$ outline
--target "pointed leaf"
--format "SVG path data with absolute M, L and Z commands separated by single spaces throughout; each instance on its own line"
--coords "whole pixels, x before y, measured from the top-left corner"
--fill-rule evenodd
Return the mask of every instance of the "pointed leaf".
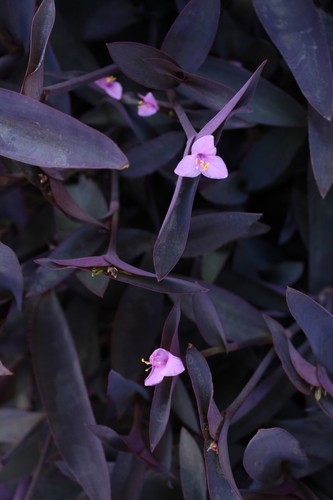
M 29 60 L 21 91 L 23 95 L 27 95 L 38 100 L 41 100 L 43 90 L 44 74 L 44 57 L 46 48 L 53 26 L 55 18 L 55 9 L 54 0 L 43 0 L 38 9 L 34 17 L 31 29 Z
M 179 451 L 180 472 L 180 476 L 183 494 L 185 500 L 191 500 L 195 499 L 200 500 L 206 500 L 207 496 L 206 491 L 206 480 L 203 456 L 196 442 L 189 432 L 183 427 L 180 434 Z
M 309 139 L 311 162 L 313 172 L 320 194 L 324 198 L 332 186 L 333 180 L 333 171 L 332 167 L 333 161 L 333 122 L 325 119 L 314 109 L 310 105 L 309 110 L 309 119 L 308 123 L 309 131 Z
M 236 212 L 227 212 L 223 213 L 209 213 L 193 216 L 191 220 L 189 235 L 183 255 L 185 257 L 196 257 L 209 253 L 226 244 L 245 235 L 247 229 L 260 219 L 261 214 L 256 214 Z
M 281 53 L 293 74 L 302 92 L 311 105 L 324 117 L 330 118 L 332 114 L 333 98 L 333 85 L 331 65 L 326 34 L 313 0 L 295 0 L 289 3 L 282 0 L 253 0 L 253 4 L 260 20 L 271 39 Z M 313 78 L 314 73 L 317 77 Z
M 57 446 L 71 472 L 89 497 L 95 500 L 103 500 L 111 498 L 108 468 L 101 443 L 90 433 L 86 426 L 95 422 L 74 344 L 63 312 L 59 303 L 54 295 L 46 295 L 39 302 L 35 311 L 31 332 L 30 341 L 34 368 L 39 389 L 52 433 Z
M 106 136 L 82 123 L 68 115 L 26 96 L 4 89 L 0 89 L 0 106 L 2 118 L 0 126 L 0 154 L 11 159 L 45 168 L 96 169 L 122 169 L 128 166 L 127 159 L 114 142 Z
M 23 292 L 23 279 L 22 270 L 20 264 L 16 255 L 11 248 L 0 242 L 0 291 L 8 292 L 8 291 L 12 293 L 15 299 L 18 308 L 21 308 L 22 304 Z
M 171 204 L 170 204 L 168 212 L 165 218 L 154 247 L 153 257 L 156 274 L 160 281 L 169 273 L 179 260 L 184 250 L 189 230 L 192 207 L 194 198 L 199 180 L 197 177 L 193 179 L 189 178 L 179 177 L 177 183 Z
M 165 38 L 161 47 L 163 51 L 174 59 L 185 70 L 194 72 L 199 68 L 206 58 L 210 50 L 213 43 L 218 25 L 220 13 L 220 0 L 206 0 L 204 3 L 200 0 L 190 0 L 186 5 L 172 25 Z
M 333 360 L 331 355 L 333 347 L 333 316 L 325 309 L 311 298 L 303 293 L 291 288 L 287 289 L 287 303 L 291 313 L 306 336 L 309 342 L 317 361 L 325 367 L 328 371 L 333 372 Z
M 151 407 L 149 423 L 149 434 L 151 450 L 153 451 L 161 440 L 167 426 L 170 414 L 171 402 L 172 395 L 177 378 L 175 377 L 166 377 L 155 387 Z M 164 324 L 161 342 L 161 348 L 168 350 L 172 354 L 179 357 L 180 356 L 178 339 L 178 328 L 180 317 L 180 309 L 179 304 L 177 301 L 176 303 L 170 312 Z
M 200 293 L 192 295 L 193 311 L 196 324 L 204 340 L 211 346 L 222 345 L 227 352 L 227 342 L 222 322 L 214 304 L 210 297 L 210 293 Z
M 170 71 L 170 73 L 166 71 L 162 73 L 159 68 L 155 69 L 153 60 L 158 60 L 172 63 L 172 67 L 178 69 L 181 74 L 182 70 L 171 57 L 159 50 L 153 47 L 139 43 L 127 42 L 114 42 L 107 44 L 108 49 L 113 60 L 125 75 L 129 78 L 147 88 L 164 90 L 175 87 L 180 84 Z
M 205 440 L 204 447 L 204 454 L 206 470 L 207 481 L 209 493 L 212 500 L 240 500 L 240 496 L 239 492 L 235 491 L 234 487 L 230 485 L 227 477 L 223 473 L 219 462 L 219 458 L 216 452 L 212 449 L 210 449 L 210 442 Z
M 242 109 L 244 112 L 253 96 L 260 78 L 261 73 L 266 62 L 265 60 L 256 70 L 251 77 L 223 108 L 202 128 L 197 136 L 197 139 L 203 136 L 213 134 L 224 121 L 238 111 Z

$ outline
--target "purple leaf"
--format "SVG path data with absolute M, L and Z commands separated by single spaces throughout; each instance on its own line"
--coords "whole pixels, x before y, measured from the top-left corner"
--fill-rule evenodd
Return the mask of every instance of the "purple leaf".
M 307 213 L 308 229 L 307 242 L 309 255 L 308 262 L 308 268 L 309 290 L 312 293 L 318 293 L 325 287 L 330 287 L 333 281 L 333 268 L 332 264 L 333 256 L 333 232 L 329 230 L 333 223 L 333 189 L 329 191 L 324 200 L 320 195 L 317 187 L 313 178 L 312 172 L 309 168 L 308 175 L 308 182 L 307 195 L 308 205 L 302 209 Z
M 95 500 L 110 498 L 110 486 L 108 469 L 102 446 L 88 430 L 86 426 L 95 422 L 74 344 L 62 309 L 54 295 L 46 295 L 38 303 L 34 313 L 33 324 L 30 335 L 30 342 L 37 383 L 52 433 L 56 444 L 70 470 L 82 487 L 87 495 Z
M 169 273 L 179 260 L 184 250 L 189 230 L 191 212 L 194 198 L 199 180 L 199 178 L 190 179 L 179 177 L 177 183 L 174 194 L 154 247 L 153 257 L 156 274 L 160 281 Z
M 20 309 L 22 305 L 23 285 L 23 279 L 22 270 L 20 264 L 16 255 L 11 248 L 0 242 L 0 260 L 1 264 L 0 273 L 0 290 L 6 292 L 8 291 L 12 293 L 15 299 L 17 307 Z
M 135 147 L 128 152 L 127 155 L 131 168 L 123 171 L 123 176 L 129 178 L 136 178 L 151 174 L 165 165 L 177 155 L 183 149 L 185 142 L 185 138 L 183 133 L 179 131 L 170 131 L 140 145 Z
M 110 400 L 116 408 L 118 419 L 122 416 L 131 400 L 134 395 L 137 394 L 141 395 L 144 399 L 148 399 L 148 393 L 146 389 L 142 385 L 125 378 L 119 373 L 112 369 L 108 376 L 107 395 Z
M 209 292 L 207 293 L 199 293 L 192 296 L 193 311 L 196 324 L 204 340 L 211 346 L 222 345 L 226 352 L 228 349 L 227 342 L 222 322 L 214 304 L 210 297 Z
M 305 136 L 305 130 L 297 128 L 275 128 L 265 135 L 257 142 L 253 146 L 244 157 L 242 161 L 240 170 L 246 179 L 247 190 L 252 191 L 262 189 L 272 184 L 283 175 L 292 162 L 298 150 L 304 142 Z
M 183 68 L 188 71 L 195 71 L 199 68 L 206 58 L 210 50 L 213 43 L 218 25 L 220 13 L 220 0 L 208 0 L 204 3 L 200 0 L 190 0 L 175 20 L 168 32 L 164 40 L 161 48 L 166 54 L 170 56 Z
M 39 267 L 34 274 L 29 285 L 28 296 L 33 296 L 41 294 L 53 288 L 66 279 L 69 275 L 73 273 L 73 269 L 68 265 L 62 273 L 57 273 L 47 268 L 51 264 L 58 261 L 62 261 L 56 257 L 61 257 L 68 254 L 72 256 L 72 261 L 83 253 L 94 253 L 105 240 L 106 235 L 100 232 L 97 226 L 83 226 L 71 233 L 71 235 L 60 243 L 50 254 L 49 258 L 36 259 L 36 263 L 46 267 Z M 94 257 L 87 257 L 83 259 L 94 259 Z M 87 262 L 96 262 L 90 260 Z
M 4 0 L 1 5 L 0 20 L 1 27 L 6 29 L 18 45 L 20 44 L 24 47 L 26 54 L 29 49 L 29 39 L 31 23 L 34 15 L 35 7 L 35 0 L 26 0 L 23 4 L 21 0 Z
M 41 101 L 43 91 L 44 73 L 44 57 L 46 48 L 53 26 L 55 18 L 55 9 L 54 0 L 43 0 L 38 9 L 34 17 L 31 28 L 30 51 L 28 65 L 22 86 L 21 93 Z
M 297 101 L 279 87 L 275 86 L 268 80 L 261 78 L 259 82 L 254 96 L 251 103 L 252 113 L 247 113 L 244 117 L 247 121 L 262 124 L 289 127 L 297 127 L 305 125 L 306 117 L 305 111 Z M 219 82 L 224 85 L 235 91 L 242 86 L 251 75 L 248 70 L 230 61 L 226 61 L 216 57 L 209 56 L 203 65 L 200 69 L 200 74 L 207 78 Z
M 201 428 L 205 440 L 209 440 L 209 438 L 215 438 L 215 434 L 222 418 L 220 413 L 213 399 L 213 388 L 211 372 L 207 363 L 203 356 L 194 346 L 190 344 L 187 350 L 186 357 L 186 364 L 191 381 L 197 404 Z
M 170 415 L 171 400 L 176 381 L 176 377 L 167 377 L 158 385 L 155 388 L 151 407 L 149 425 L 149 433 L 151 450 L 153 451 L 160 441 L 165 431 Z M 177 301 L 176 303 L 170 312 L 164 324 L 161 342 L 161 347 L 169 351 L 174 355 L 179 357 L 178 328 L 180 317 L 180 309 L 179 304 Z
M 11 159 L 45 168 L 96 169 L 122 169 L 128 166 L 127 159 L 114 142 L 106 136 L 82 123 L 68 115 L 28 97 L 8 90 L 0 89 L 0 93 L 2 120 L 0 127 L 0 154 Z
M 144 366 L 140 361 L 147 353 L 153 350 L 154 343 L 160 327 L 163 298 L 160 294 L 152 293 L 151 291 L 143 290 L 137 287 L 127 287 L 119 303 L 113 322 L 111 345 L 111 355 L 112 367 L 122 375 L 135 380 L 141 379 L 144 372 Z
M 245 235 L 246 230 L 258 221 L 262 214 L 256 214 L 236 212 L 216 212 L 192 216 L 189 233 L 189 235 L 183 255 L 185 257 L 196 257 L 209 253 L 226 244 Z
M 251 439 L 246 448 L 244 453 L 243 464 L 248 474 L 254 479 L 263 483 L 270 484 L 282 481 L 285 473 L 285 468 L 296 467 L 304 467 L 308 460 L 306 455 L 299 442 L 288 432 L 283 429 L 277 427 L 268 429 L 260 429 L 255 436 Z
M 241 110 L 245 111 L 254 94 L 262 71 L 266 61 L 264 61 L 257 69 L 250 78 L 234 96 L 200 131 L 197 136 L 197 138 L 207 135 L 213 134 L 227 118 L 231 117 L 235 113 Z
M 206 500 L 206 480 L 204 462 L 202 454 L 195 440 L 187 430 L 183 427 L 181 430 L 179 446 L 180 477 L 184 499 L 187 500 Z
M 314 177 L 320 193 L 324 199 L 333 184 L 333 172 L 331 166 L 333 162 L 333 123 L 322 117 L 316 110 L 309 106 L 309 116 L 308 125 L 311 162 Z
M 319 380 L 317 376 L 317 372 L 316 367 L 307 361 L 298 351 L 288 339 L 288 347 L 289 351 L 290 359 L 295 369 L 301 378 L 311 386 L 320 386 Z
M 312 0 L 295 0 L 291 2 L 263 0 L 253 0 L 253 4 L 260 20 L 271 39 L 281 53 L 293 74 L 302 92 L 311 105 L 325 118 L 330 118 L 332 114 L 333 98 L 333 86 L 331 64 L 325 30 L 316 8 Z M 317 77 L 313 78 L 314 73 Z
M 224 474 L 221 468 L 218 455 L 214 449 L 210 449 L 210 442 L 205 440 L 204 447 L 204 455 L 206 470 L 207 482 L 210 498 L 216 500 L 238 500 L 241 498 L 239 493 L 232 484 L 234 483 L 228 476 Z
M 295 368 L 293 364 L 290 356 L 289 347 L 289 341 L 286 335 L 284 328 L 277 322 L 271 318 L 265 315 L 264 318 L 266 322 L 268 327 L 272 333 L 273 343 L 276 353 L 280 360 L 283 368 L 291 383 L 301 392 L 306 395 L 310 395 L 311 391 L 309 385 L 300 377 Z
M 113 60 L 124 74 L 129 78 L 147 88 L 164 90 L 176 87 L 179 83 L 177 79 L 177 72 L 182 73 L 181 69 L 172 58 L 155 48 L 144 44 L 129 42 L 114 42 L 107 44 L 108 49 Z M 158 61 L 170 63 L 173 70 L 161 72 Z
M 111 478 L 112 498 L 126 500 L 130 500 L 139 496 L 145 483 L 146 477 L 146 465 L 135 456 L 127 453 L 119 452 L 117 455 L 112 472 Z
M 287 303 L 291 313 L 306 336 L 309 342 L 317 361 L 331 372 L 333 371 L 333 360 L 331 354 L 333 347 L 333 317 L 329 312 L 308 296 L 296 290 L 289 288 L 287 291 Z

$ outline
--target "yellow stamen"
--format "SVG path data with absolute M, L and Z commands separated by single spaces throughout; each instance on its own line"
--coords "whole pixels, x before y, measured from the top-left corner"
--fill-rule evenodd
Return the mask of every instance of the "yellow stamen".
M 113 76 L 110 76 L 106 77 L 106 83 L 111 83 L 115 81 L 116 79 L 117 78 Z

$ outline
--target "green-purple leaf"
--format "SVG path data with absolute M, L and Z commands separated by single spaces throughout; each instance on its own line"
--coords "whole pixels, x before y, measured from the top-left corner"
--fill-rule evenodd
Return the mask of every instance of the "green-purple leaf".
M 128 167 L 128 162 L 125 156 L 114 142 L 106 136 L 73 118 L 68 115 L 26 96 L 4 89 L 0 89 L 0 109 L 1 113 L 0 134 L 0 154 L 4 156 L 15 160 L 45 168 L 96 169 L 122 169 Z
M 46 295 L 39 302 L 35 310 L 30 340 L 34 368 L 39 389 L 52 433 L 56 444 L 74 477 L 81 485 L 88 497 L 97 500 L 111 499 L 109 475 L 108 469 L 101 443 L 93 436 L 86 426 L 95 422 L 74 344 L 62 308 L 54 295 Z
M 207 0 L 204 2 L 201 0 L 190 0 L 186 5 L 172 25 L 165 38 L 161 47 L 164 52 L 170 56 L 183 68 L 188 71 L 195 71 L 199 68 L 206 58 L 210 50 L 213 43 L 218 25 L 220 13 L 220 0 Z
M 179 450 L 180 472 L 181 485 L 185 500 L 206 500 L 206 482 L 204 462 L 202 454 L 195 440 L 187 430 L 183 427 L 180 435 Z
M 330 118 L 332 114 L 333 100 L 333 85 L 331 64 L 325 30 L 313 0 L 295 0 L 287 2 L 283 0 L 253 0 L 254 7 L 260 20 L 271 39 L 281 53 L 293 74 L 302 92 L 311 105 L 325 118 Z

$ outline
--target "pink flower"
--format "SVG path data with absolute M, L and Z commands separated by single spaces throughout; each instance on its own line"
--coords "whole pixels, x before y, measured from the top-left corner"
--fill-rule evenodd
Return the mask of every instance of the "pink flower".
M 152 366 L 145 371 L 152 370 L 144 382 L 144 386 L 150 386 L 155 385 L 161 382 L 165 376 L 174 376 L 178 375 L 183 372 L 185 368 L 180 358 L 172 354 L 166 350 L 162 348 L 157 348 L 151 355 L 148 362 L 143 359 L 140 360 L 146 364 L 150 365 Z
M 13 373 L 5 367 L 1 361 L 0 362 L 0 376 L 6 376 L 13 375 Z
M 228 177 L 228 171 L 223 159 L 216 155 L 216 148 L 214 145 L 214 139 L 213 135 L 207 135 L 200 138 L 193 143 L 191 150 L 191 155 L 186 155 L 178 164 L 175 170 L 176 174 L 183 177 L 195 177 L 201 174 L 207 177 L 217 179 L 222 179 Z
M 109 76 L 95 81 L 96 84 L 108 94 L 108 95 L 117 100 L 121 100 L 123 91 L 122 85 L 118 82 L 117 82 L 115 77 L 113 76 Z
M 156 100 L 151 92 L 148 92 L 145 96 L 140 94 L 137 95 L 142 99 L 138 101 L 138 115 L 143 117 L 150 116 L 156 113 L 159 109 L 159 107 Z

